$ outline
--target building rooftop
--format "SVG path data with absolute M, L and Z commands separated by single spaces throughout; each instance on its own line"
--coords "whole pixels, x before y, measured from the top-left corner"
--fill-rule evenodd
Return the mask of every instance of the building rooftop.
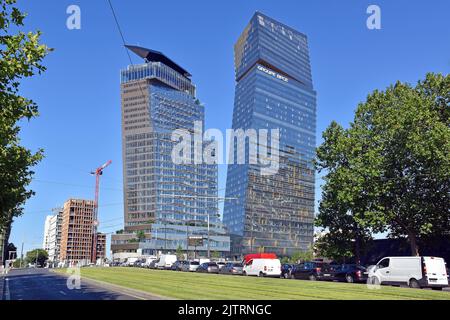
M 186 77 L 191 77 L 191 74 L 183 68 L 181 67 L 162 53 L 158 51 L 153 50 L 137 46 L 129 45 L 125 45 L 126 48 L 135 53 L 135 54 L 148 61 L 156 62 L 160 62 L 164 64 L 178 72 Z

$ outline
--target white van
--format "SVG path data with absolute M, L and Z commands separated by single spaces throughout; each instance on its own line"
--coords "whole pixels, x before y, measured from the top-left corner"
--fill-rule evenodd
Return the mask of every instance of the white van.
M 175 255 L 161 255 L 158 262 L 154 266 L 158 269 L 169 269 L 177 260 L 177 256 Z
M 243 269 L 243 275 L 253 275 L 261 277 L 268 276 L 272 276 L 279 277 L 281 273 L 281 264 L 279 259 L 273 259 L 255 258 L 257 259 L 252 259 L 245 263 Z
M 446 270 L 446 264 L 443 258 L 435 257 L 387 257 L 380 260 L 376 265 L 369 269 L 369 283 L 376 284 L 407 285 L 413 288 L 431 288 L 437 290 L 441 290 L 449 285 Z

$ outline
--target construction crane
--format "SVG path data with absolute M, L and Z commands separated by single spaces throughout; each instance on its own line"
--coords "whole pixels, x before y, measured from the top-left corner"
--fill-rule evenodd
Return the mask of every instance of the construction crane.
M 96 263 L 97 247 L 97 228 L 99 224 L 98 220 L 98 207 L 99 191 L 100 177 L 103 173 L 103 170 L 111 164 L 112 163 L 111 159 L 90 174 L 95 175 L 96 179 L 95 192 L 94 209 L 93 224 L 93 238 L 92 257 L 91 259 L 93 263 Z

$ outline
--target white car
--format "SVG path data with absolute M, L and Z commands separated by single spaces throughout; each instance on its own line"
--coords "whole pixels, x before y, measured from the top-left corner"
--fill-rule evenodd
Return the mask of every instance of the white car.
M 443 258 L 435 257 L 387 257 L 380 260 L 376 265 L 369 269 L 369 282 L 373 284 L 407 285 L 413 288 L 431 288 L 435 290 L 441 290 L 449 285 L 446 268 L 446 264 Z
M 279 259 L 274 259 L 256 258 L 248 261 L 244 264 L 243 271 L 244 276 L 250 275 L 262 277 L 267 276 L 279 277 L 281 273 L 281 264 Z
M 175 255 L 161 255 L 158 262 L 154 266 L 158 269 L 169 269 L 177 260 L 177 256 Z

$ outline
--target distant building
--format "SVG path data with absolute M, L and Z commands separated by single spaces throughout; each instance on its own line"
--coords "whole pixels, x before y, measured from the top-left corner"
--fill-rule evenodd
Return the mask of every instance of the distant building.
M 232 164 L 228 166 L 226 197 L 241 200 L 225 202 L 223 220 L 233 239 L 232 250 L 233 256 L 256 252 L 272 252 L 282 255 L 291 255 L 299 251 L 306 251 L 313 241 L 314 200 L 315 172 L 313 161 L 315 155 L 316 109 L 316 93 L 313 88 L 307 36 L 288 26 L 258 12 L 257 11 L 245 28 L 235 45 L 235 69 L 236 87 L 232 128 L 245 130 L 252 129 L 279 130 L 279 169 L 277 174 L 264 176 L 260 172 L 261 164 Z
M 44 226 L 44 230 L 43 243 L 42 248 L 48 252 L 49 248 L 49 234 L 50 222 L 53 216 L 51 215 L 50 215 L 46 217 L 46 218 Z
M 104 258 L 105 250 L 97 251 L 97 256 L 93 258 L 94 230 L 94 214 L 95 206 L 93 200 L 70 199 L 65 202 L 62 213 L 61 234 L 60 257 L 60 261 L 70 265 L 85 265 L 89 263 L 94 262 L 98 259 Z M 99 235 L 100 242 L 103 243 L 103 235 Z
M 49 258 L 49 262 L 56 266 L 58 265 L 59 261 L 61 237 L 62 218 L 63 212 L 63 208 L 54 209 L 54 215 L 50 217 L 49 221 L 47 238 L 47 242 L 44 248 L 48 253 Z M 45 234 L 44 237 L 45 240 Z
M 101 233 L 97 233 L 97 246 L 96 253 L 97 259 L 104 259 L 106 256 L 106 234 Z
M 204 107 L 196 97 L 196 88 L 191 79 L 191 74 L 160 52 L 136 46 L 127 46 L 127 48 L 142 58 L 144 63 L 136 65 L 131 65 L 121 72 L 122 133 L 124 200 L 124 231 L 120 234 L 112 235 L 111 244 L 112 254 L 134 253 L 141 249 L 143 254 L 155 254 L 159 252 L 174 252 L 179 246 L 185 251 L 207 254 L 207 250 L 225 255 L 230 251 L 230 239 L 227 235 L 219 216 L 217 181 L 217 165 L 207 164 L 177 164 L 173 162 L 171 155 L 175 142 L 170 140 L 173 130 L 182 129 L 194 132 L 194 121 L 204 122 Z M 201 236 L 202 240 L 192 246 L 188 239 Z

